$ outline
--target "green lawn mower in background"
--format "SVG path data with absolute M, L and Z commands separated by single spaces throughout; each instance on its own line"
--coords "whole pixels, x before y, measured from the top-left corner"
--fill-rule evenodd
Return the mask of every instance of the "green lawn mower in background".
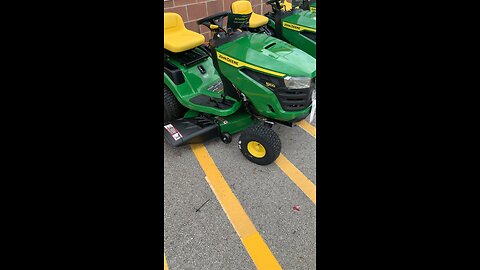
M 316 0 L 311 1 L 307 0 L 292 0 L 292 3 L 291 3 L 286 0 L 284 0 L 283 5 L 284 6 L 286 11 L 288 11 L 292 9 L 292 4 L 297 8 L 313 12 L 316 12 Z
M 265 14 L 268 19 L 268 27 L 273 36 L 282 39 L 299 48 L 316 58 L 316 12 L 312 12 L 296 8 L 301 4 L 297 1 L 293 0 L 291 4 L 285 0 L 282 5 L 279 0 L 270 0 L 265 3 L 271 5 L 272 11 Z
M 271 128 L 277 122 L 288 126 L 307 117 L 311 112 L 316 97 L 316 66 L 315 59 L 306 53 L 283 41 L 267 35 L 237 30 L 248 21 L 250 14 L 238 16 L 229 12 L 222 12 L 197 21 L 211 30 L 212 36 L 208 46 L 204 45 L 204 36 L 185 28 L 182 18 L 177 13 L 164 13 L 164 140 L 170 145 L 176 147 L 188 144 L 200 143 L 217 138 L 228 144 L 232 141 L 232 135 L 242 132 L 237 145 L 245 157 L 252 162 L 261 165 L 270 164 L 278 158 L 281 150 L 281 143 L 279 137 Z M 223 27 L 224 17 L 228 17 L 227 27 Z
M 316 0 L 311 1 L 307 0 L 303 0 L 299 5 L 299 9 L 300 7 L 301 9 L 313 12 L 316 12 Z M 284 0 L 284 1 L 288 3 L 286 0 Z
M 307 11 L 308 10 L 310 10 L 312 12 L 316 12 L 316 0 L 312 1 L 310 1 L 308 7 Z
M 299 3 L 294 2 L 295 7 L 292 10 L 292 5 L 289 6 L 287 1 L 282 5 L 279 0 L 270 0 L 265 3 L 272 5 L 272 12 L 265 14 L 265 16 L 254 13 L 250 2 L 245 0 L 240 0 L 232 3 L 231 10 L 233 14 L 251 14 L 248 24 L 243 26 L 243 30 L 247 30 L 256 33 L 264 33 L 276 37 L 285 41 L 306 52 L 316 58 L 316 13 L 302 10 L 297 8 Z

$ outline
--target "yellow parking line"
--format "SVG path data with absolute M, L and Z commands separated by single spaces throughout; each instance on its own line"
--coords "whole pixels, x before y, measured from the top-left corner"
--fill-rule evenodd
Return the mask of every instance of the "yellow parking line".
M 282 269 L 278 262 L 248 216 L 221 173 L 206 149 L 202 144 L 190 145 L 195 155 L 206 175 L 205 178 L 223 209 L 254 263 L 259 270 L 267 270 Z
M 312 202 L 316 205 L 316 188 L 315 184 L 311 181 L 299 170 L 282 154 L 281 154 L 275 162 L 282 171 L 297 185 Z
M 301 121 L 297 123 L 296 124 L 306 131 L 308 133 L 315 138 L 316 138 L 316 128 L 306 121 L 304 120 Z
M 165 254 L 164 255 L 164 270 L 168 270 L 168 266 Z

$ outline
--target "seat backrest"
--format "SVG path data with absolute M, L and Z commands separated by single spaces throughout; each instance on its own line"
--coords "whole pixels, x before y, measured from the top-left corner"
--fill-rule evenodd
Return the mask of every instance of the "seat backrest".
M 184 23 L 183 20 L 179 14 L 173 13 L 164 13 L 164 30 L 165 32 L 169 32 L 178 30 L 182 30 L 185 29 Z
M 286 0 L 284 0 L 284 4 L 286 11 L 290 11 L 292 8 L 292 4 L 290 3 Z
M 249 1 L 241 0 L 240 1 L 236 1 L 232 3 L 231 7 L 232 13 L 239 14 L 248 14 L 253 13 L 253 10 L 250 2 Z

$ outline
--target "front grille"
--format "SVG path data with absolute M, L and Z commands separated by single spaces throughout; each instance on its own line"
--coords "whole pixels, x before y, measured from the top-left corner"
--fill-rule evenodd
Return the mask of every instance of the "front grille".
M 305 109 L 310 105 L 312 101 L 311 97 L 313 88 L 313 81 L 310 88 L 298 89 L 289 89 L 285 87 L 277 88 L 275 92 L 274 92 L 279 100 L 282 107 L 285 111 L 297 111 Z
M 316 42 L 316 33 L 303 31 L 302 33 L 301 31 L 301 34 L 313 41 Z
M 280 103 L 283 110 L 288 111 L 297 111 L 306 109 L 307 107 L 311 105 L 312 100 L 311 98 L 313 89 L 315 88 L 315 79 L 312 79 L 312 82 L 310 88 L 298 89 L 289 89 L 286 87 L 282 78 L 273 77 L 262 73 L 257 72 L 247 69 L 242 69 L 242 73 L 243 72 L 261 84 L 273 91 L 278 99 Z M 274 83 L 274 87 L 270 84 L 267 83 Z

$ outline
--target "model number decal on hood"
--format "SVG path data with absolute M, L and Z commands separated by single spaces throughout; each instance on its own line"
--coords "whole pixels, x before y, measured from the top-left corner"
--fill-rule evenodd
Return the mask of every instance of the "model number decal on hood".
M 267 87 L 276 88 L 276 85 L 272 83 L 268 82 L 265 82 L 265 84 Z

